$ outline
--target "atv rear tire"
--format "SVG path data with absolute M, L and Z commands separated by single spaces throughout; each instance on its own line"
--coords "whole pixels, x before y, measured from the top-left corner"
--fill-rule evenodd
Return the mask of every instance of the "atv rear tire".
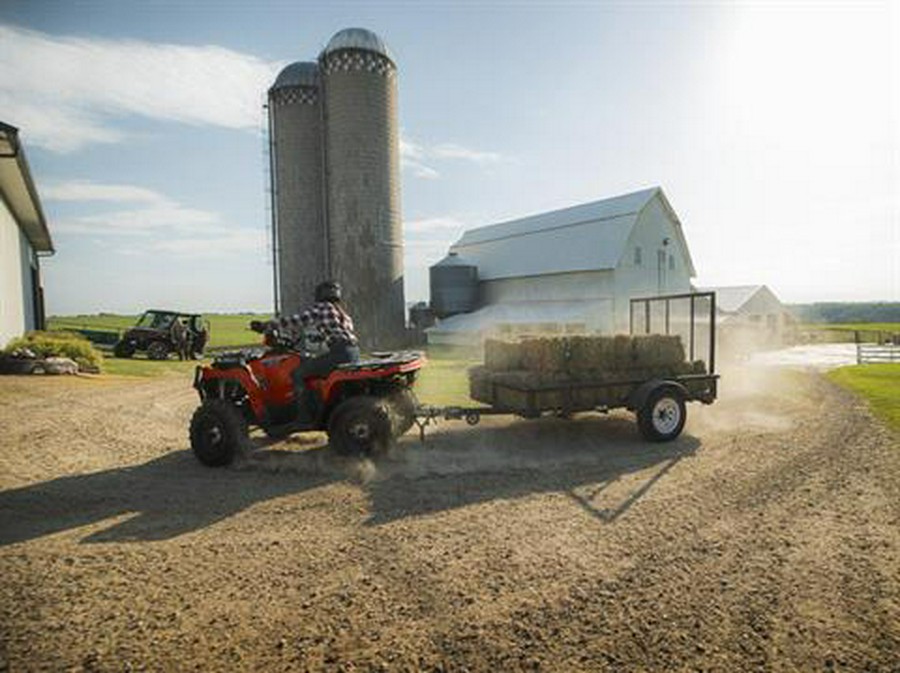
M 124 341 L 119 341 L 114 348 L 114 356 L 117 358 L 131 358 L 135 352 L 135 347 L 133 343 Z
M 246 420 L 240 411 L 228 401 L 220 399 L 206 399 L 195 412 L 192 418 L 190 428 L 190 437 L 192 450 L 199 461 L 208 467 L 219 467 L 231 464 L 235 458 L 245 451 L 248 441 L 248 428 Z
M 165 360 L 168 358 L 170 349 L 167 344 L 161 341 L 155 341 L 150 343 L 147 349 L 147 355 L 150 360 Z
M 637 414 L 639 430 L 645 439 L 655 442 L 664 442 L 673 440 L 680 435 L 684 427 L 686 419 L 686 407 L 683 394 L 676 389 L 663 387 L 653 391 Z
M 328 426 L 329 445 L 338 455 L 362 457 L 376 457 L 386 452 L 391 443 L 391 422 L 387 403 L 382 399 L 370 396 L 359 396 L 346 399 L 332 412 Z
M 415 421 L 416 399 L 411 390 L 404 389 L 389 396 L 387 400 L 390 405 L 391 432 L 393 438 L 397 438 L 403 435 L 411 428 Z

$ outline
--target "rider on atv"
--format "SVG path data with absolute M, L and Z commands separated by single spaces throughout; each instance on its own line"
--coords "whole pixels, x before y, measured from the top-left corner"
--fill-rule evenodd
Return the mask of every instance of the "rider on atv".
M 305 360 L 292 374 L 296 391 L 305 390 L 304 380 L 312 376 L 325 376 L 342 364 L 360 361 L 360 352 L 352 319 L 342 305 L 342 296 L 340 284 L 329 279 L 316 286 L 314 294 L 314 303 L 299 313 L 289 317 L 283 316 L 269 322 L 265 327 L 269 331 L 278 330 L 282 337 L 299 347 L 304 344 L 310 330 L 316 332 L 315 337 L 326 344 L 328 351 Z M 304 411 L 306 405 L 300 405 L 298 411 Z

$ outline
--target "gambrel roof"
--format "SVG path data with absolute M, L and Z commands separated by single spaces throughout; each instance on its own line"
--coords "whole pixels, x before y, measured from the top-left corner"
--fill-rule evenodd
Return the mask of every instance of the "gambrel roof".
M 677 217 L 660 187 L 653 187 L 636 192 L 514 220 L 469 230 L 451 247 L 451 251 L 467 258 L 478 266 L 479 278 L 483 280 L 562 273 L 614 269 L 622 257 L 629 237 L 642 212 L 654 199 L 658 199 L 671 221 L 684 251 L 690 275 L 695 275 L 693 264 Z

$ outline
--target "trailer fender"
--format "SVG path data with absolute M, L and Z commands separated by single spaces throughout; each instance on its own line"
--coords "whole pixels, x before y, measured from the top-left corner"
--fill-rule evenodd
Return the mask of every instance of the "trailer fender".
M 634 412 L 642 408 L 651 394 L 660 389 L 670 389 L 678 391 L 685 399 L 689 399 L 690 396 L 686 388 L 681 384 L 675 381 L 659 379 L 653 379 L 642 384 L 635 389 L 629 396 L 627 402 L 627 410 Z

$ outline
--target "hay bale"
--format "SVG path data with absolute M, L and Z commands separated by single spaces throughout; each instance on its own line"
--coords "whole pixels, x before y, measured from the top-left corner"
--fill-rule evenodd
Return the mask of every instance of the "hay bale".
M 540 373 L 558 373 L 567 371 L 570 354 L 568 339 L 556 337 L 554 338 L 534 338 L 523 340 L 521 344 L 522 365 L 525 370 Z
M 577 336 L 570 339 L 571 358 L 569 363 L 571 372 L 610 369 L 614 358 L 614 341 L 612 337 L 600 336 Z
M 491 372 L 483 366 L 477 366 L 469 369 L 468 373 L 469 377 L 469 394 L 472 399 L 486 403 L 491 403 Z
M 517 370 L 522 368 L 522 361 L 521 344 L 517 342 L 499 340 L 495 339 L 489 339 L 485 341 L 485 367 L 493 371 L 504 371 Z

